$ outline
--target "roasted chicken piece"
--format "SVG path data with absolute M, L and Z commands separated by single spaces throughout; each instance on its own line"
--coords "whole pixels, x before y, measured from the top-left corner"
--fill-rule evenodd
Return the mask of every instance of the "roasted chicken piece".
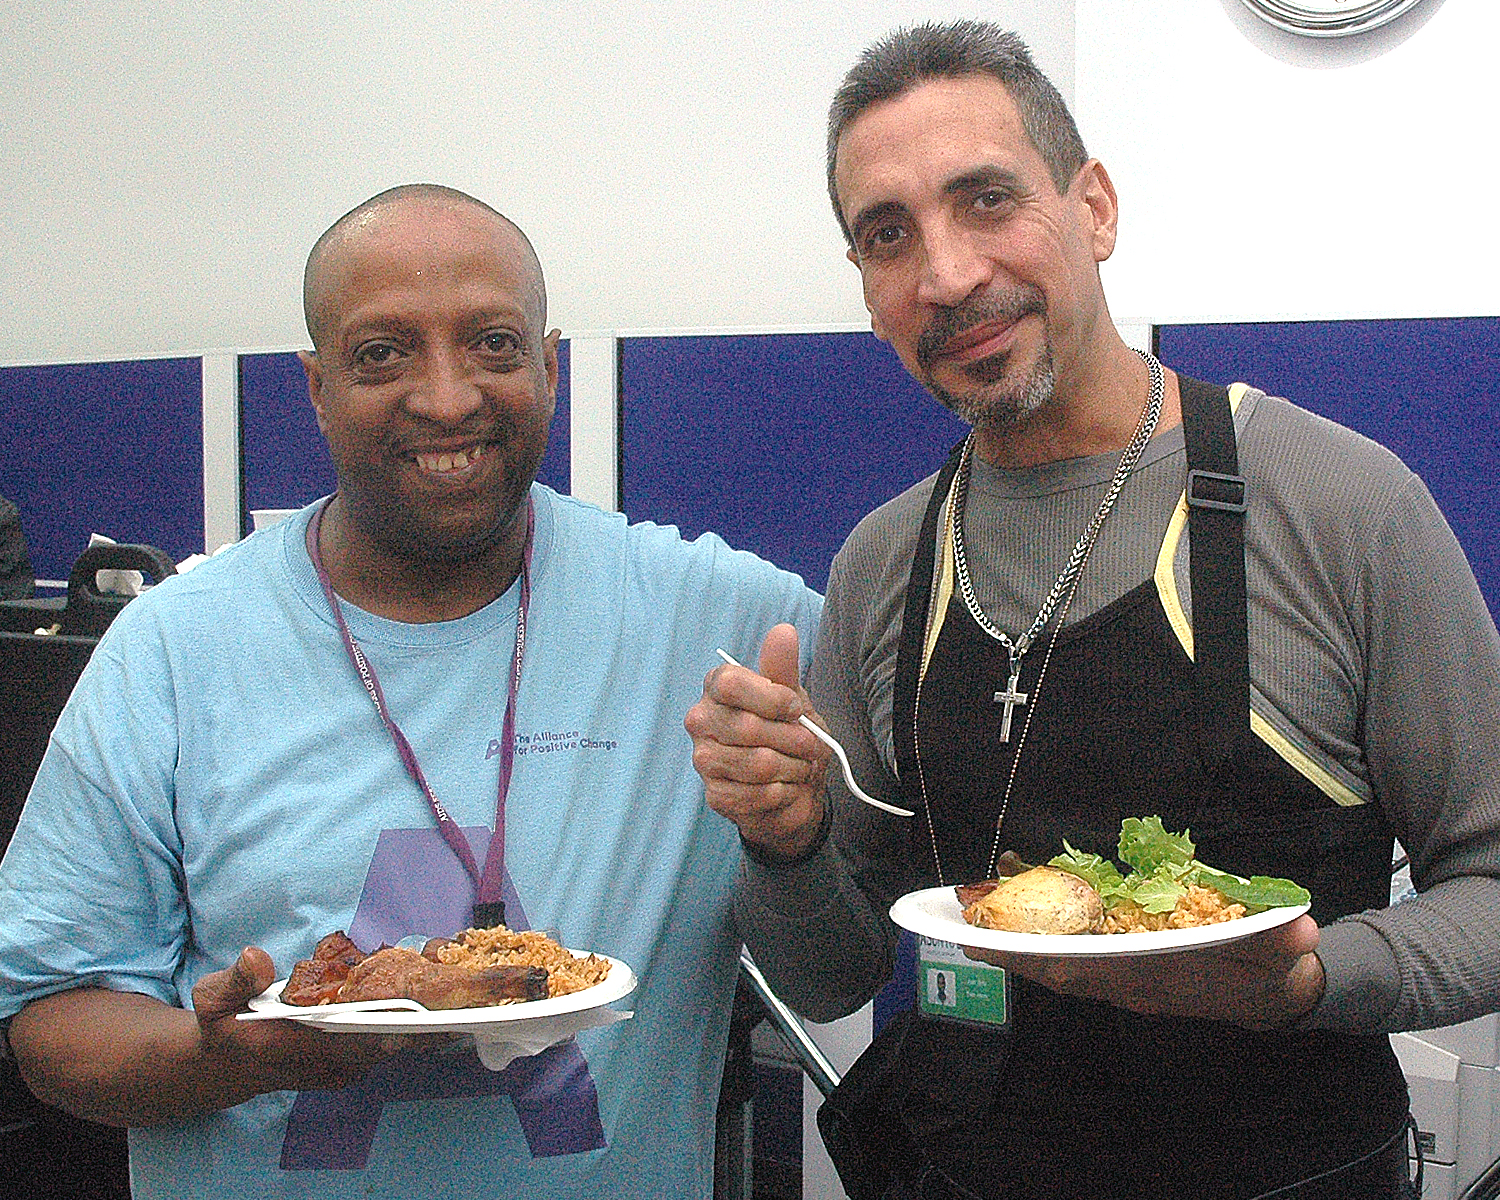
M 306 1007 L 359 1000 L 412 999 L 431 1010 L 479 1007 L 509 1001 L 545 999 L 548 995 L 548 972 L 544 967 L 498 966 L 480 969 L 437 961 L 436 952 L 442 946 L 453 944 L 451 938 L 431 938 L 420 953 L 386 946 L 367 956 L 341 930 L 321 938 L 310 959 L 297 961 L 279 997 L 282 1003 Z
M 282 1003 L 301 1006 L 313 1006 L 336 1002 L 339 998 L 339 991 L 353 966 L 363 960 L 365 956 L 343 931 L 337 931 L 322 938 L 315 948 L 311 959 L 297 961 L 280 998 Z
M 477 969 L 435 962 L 414 951 L 389 947 L 372 954 L 353 967 L 339 991 L 338 1001 L 403 998 L 414 1000 L 431 1011 L 486 1006 L 508 1001 L 545 999 L 548 994 L 546 969 L 538 967 L 504 966 Z
M 962 884 L 954 886 L 954 892 L 960 905 L 966 909 L 995 889 L 1000 884 L 1000 879 L 991 879 L 982 882 L 970 884 Z
M 968 923 L 985 928 L 1014 932 L 1070 935 L 1101 932 L 1103 927 L 1103 906 L 1098 892 L 1079 876 L 1048 866 L 1034 868 L 1001 881 L 984 895 L 968 904 L 962 915 Z
M 327 935 L 315 945 L 312 957 L 316 960 L 337 961 L 349 968 L 363 960 L 366 956 L 341 929 Z
M 1016 876 L 1033 869 L 1012 850 L 1006 850 L 1000 856 L 995 865 L 999 877 L 977 883 L 956 885 L 954 890 L 960 905 L 966 909 L 996 888 L 1003 879 Z
M 423 957 L 435 962 L 440 961 L 438 951 L 445 946 L 456 945 L 454 939 L 445 937 L 433 937 L 426 941 L 421 952 Z
M 339 998 L 339 992 L 348 976 L 350 967 L 341 962 L 322 959 L 310 959 L 297 961 L 279 998 L 284 1005 L 313 1006 L 336 1002 Z

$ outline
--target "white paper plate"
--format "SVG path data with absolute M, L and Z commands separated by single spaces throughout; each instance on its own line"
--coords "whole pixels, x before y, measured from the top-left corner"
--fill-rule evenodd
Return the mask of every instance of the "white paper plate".
M 511 1029 L 517 1023 L 582 1012 L 605 1006 L 628 995 L 636 988 L 636 978 L 630 967 L 621 960 L 599 955 L 611 964 L 609 973 L 600 983 L 578 992 L 540 1000 L 473 1008 L 432 1011 L 329 1011 L 327 1007 L 285 1005 L 277 999 L 287 981 L 279 980 L 247 1005 L 254 1013 L 294 1020 L 330 1031 L 369 1033 L 481 1033 L 488 1029 Z M 574 950 L 578 958 L 587 956 Z
M 937 887 L 905 894 L 894 903 L 889 914 L 896 924 L 915 933 L 957 945 L 1020 954 L 1046 956 L 1089 956 L 1158 954 L 1223 944 L 1290 922 L 1309 909 L 1307 905 L 1272 908 L 1244 918 L 1189 929 L 1139 933 L 1058 935 L 1019 933 L 980 928 L 963 921 L 962 909 L 951 887 Z

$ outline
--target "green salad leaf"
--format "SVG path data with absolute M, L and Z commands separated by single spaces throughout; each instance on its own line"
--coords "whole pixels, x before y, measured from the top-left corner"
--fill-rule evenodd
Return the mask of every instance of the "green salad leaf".
M 1220 875 L 1214 879 L 1211 885 L 1217 888 L 1231 901 L 1243 904 L 1248 913 L 1256 913 L 1272 907 L 1292 906 L 1310 903 L 1312 893 L 1288 879 L 1263 876 L 1252 876 L 1247 881 L 1234 876 Z
M 1128 897 L 1148 913 L 1170 912 L 1175 907 L 1178 900 L 1187 895 L 1187 887 L 1165 871 L 1151 876 L 1132 875 L 1127 881 Z
M 1194 859 L 1195 846 L 1187 832 L 1171 833 L 1165 830 L 1158 815 L 1145 818 L 1126 818 L 1122 821 L 1118 847 L 1119 859 L 1143 875 L 1152 876 L 1162 864 L 1186 865 Z
M 1050 860 L 1049 865 L 1065 870 L 1084 879 L 1103 897 L 1116 893 L 1123 883 L 1123 877 L 1114 863 L 1096 854 L 1079 851 L 1064 839 L 1065 853 Z
M 1158 815 L 1144 818 L 1126 818 L 1122 821 L 1118 847 L 1119 859 L 1132 869 L 1123 875 L 1113 862 L 1097 854 L 1081 851 L 1064 840 L 1065 853 L 1052 858 L 1048 864 L 1084 878 L 1100 895 L 1107 909 L 1127 899 L 1149 913 L 1169 912 L 1192 884 L 1218 889 L 1230 902 L 1242 904 L 1249 915 L 1274 907 L 1308 904 L 1312 894 L 1291 880 L 1257 875 L 1248 880 L 1203 864 L 1195 858 L 1196 847 L 1187 831 L 1176 833 L 1165 830 Z

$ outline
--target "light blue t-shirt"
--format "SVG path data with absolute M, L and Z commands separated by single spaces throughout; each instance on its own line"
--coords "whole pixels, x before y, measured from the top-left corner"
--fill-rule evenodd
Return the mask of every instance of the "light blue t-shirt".
M 752 663 L 766 628 L 792 620 L 809 655 L 821 600 L 795 577 L 707 535 L 688 544 L 671 528 L 634 524 L 537 486 L 531 607 L 517 709 L 515 770 L 505 812 L 508 921 L 626 961 L 640 977 L 627 1020 L 489 1073 L 471 1052 L 401 1057 L 344 1092 L 272 1093 L 207 1117 L 129 1134 L 136 1197 L 247 1197 L 688 1198 L 711 1196 L 713 1126 L 739 943 L 729 905 L 741 849 L 734 826 L 706 809 L 682 722 L 720 648 Z M 0 875 L 0 1017 L 43 994 L 82 984 L 139 992 L 182 1006 L 199 976 L 229 965 L 246 944 L 264 947 L 283 976 L 327 932 L 345 928 L 365 950 L 413 934 L 445 934 L 466 926 L 474 888 L 400 760 L 342 646 L 304 546 L 311 509 L 133 600 L 101 642 L 58 725 Z M 457 621 L 412 626 L 342 607 L 429 782 L 483 862 L 495 814 L 500 742 L 519 586 Z

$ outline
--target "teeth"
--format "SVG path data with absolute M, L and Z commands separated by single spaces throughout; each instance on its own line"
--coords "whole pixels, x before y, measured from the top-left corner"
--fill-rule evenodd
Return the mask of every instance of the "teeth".
M 421 470 L 438 473 L 442 473 L 465 469 L 482 457 L 482 448 L 477 446 L 467 450 L 437 453 L 420 453 L 416 455 L 416 461 Z

